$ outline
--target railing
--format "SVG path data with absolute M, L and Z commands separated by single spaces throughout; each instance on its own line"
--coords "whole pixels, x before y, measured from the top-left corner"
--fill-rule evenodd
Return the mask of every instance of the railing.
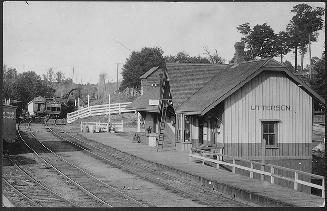
M 231 156 L 225 155 L 218 153 L 210 153 L 199 149 L 197 154 L 193 154 L 193 152 L 189 154 L 190 157 L 195 158 L 201 160 L 203 165 L 205 161 L 212 162 L 217 164 L 216 168 L 219 169 L 219 165 L 224 165 L 232 167 L 232 171 L 235 175 L 236 168 L 245 170 L 250 172 L 250 178 L 253 178 L 253 173 L 257 173 L 261 175 L 261 180 L 263 180 L 264 175 L 270 176 L 270 181 L 273 185 L 275 182 L 275 177 L 283 180 L 290 181 L 294 183 L 294 190 L 298 190 L 298 184 L 300 184 L 318 189 L 322 190 L 322 198 L 325 198 L 325 178 L 322 176 L 309 173 L 280 166 L 269 164 L 262 164 L 262 163 Z M 322 184 L 318 185 L 313 183 L 304 181 L 299 179 L 299 175 L 304 175 L 312 177 L 318 179 L 322 180 Z M 275 169 L 278 169 L 294 173 L 294 178 L 286 177 L 279 175 L 275 174 Z M 251 168 L 236 164 L 236 160 L 245 162 L 250 163 Z M 227 162 L 223 161 L 223 157 L 227 158 L 231 158 L 232 163 Z M 266 166 L 270 167 L 270 172 L 266 172 L 262 167 Z M 254 168 L 254 164 L 261 166 L 261 170 Z M 217 159 L 214 159 L 207 156 L 213 156 L 213 155 L 217 156 Z
M 119 114 L 129 112 L 135 112 L 135 110 L 126 108 L 127 106 L 131 104 L 131 102 L 126 102 L 124 103 L 119 103 L 109 104 L 97 105 L 83 108 L 73 112 L 67 114 L 67 123 L 71 123 L 75 121 L 80 118 L 83 118 L 91 116 L 105 115 L 111 114 Z

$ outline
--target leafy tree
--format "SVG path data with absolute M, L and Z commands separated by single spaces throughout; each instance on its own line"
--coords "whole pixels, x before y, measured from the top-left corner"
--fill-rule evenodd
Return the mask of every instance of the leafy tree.
M 215 64 L 223 64 L 225 63 L 225 59 L 224 59 L 218 55 L 217 49 L 215 49 L 214 53 L 211 53 L 207 47 L 204 48 L 205 53 L 203 54 L 207 55 L 208 59 L 209 59 L 210 63 Z
M 40 95 L 40 96 L 47 97 L 53 97 L 53 95 L 55 91 L 52 87 L 48 86 L 45 82 L 41 80 L 41 77 L 34 72 L 32 71 L 27 71 L 29 72 L 24 72 L 18 75 L 17 79 L 15 83 L 15 89 L 14 87 L 15 93 L 15 97 L 23 102 L 23 105 L 25 105 L 34 98 Z
M 294 71 L 295 69 L 290 61 L 286 60 L 286 61 L 282 63 L 287 67 L 288 67 L 289 70 Z
M 60 71 L 59 71 L 55 73 L 56 75 L 56 80 L 58 83 L 62 83 L 65 77 L 64 78 L 64 73 L 63 73 Z
M 140 90 L 140 76 L 153 67 L 158 66 L 164 66 L 165 62 L 163 56 L 162 57 L 163 52 L 160 48 L 156 47 L 151 48 L 147 47 L 141 49 L 141 51 L 135 52 L 137 51 L 133 51 L 130 56 L 126 61 L 124 65 L 123 64 L 123 69 L 122 73 L 123 79 L 121 84 L 119 88 L 119 90 L 123 90 L 127 87 L 134 88 Z
M 261 25 L 255 25 L 252 30 L 251 27 L 249 23 L 244 23 L 246 24 L 238 25 L 237 30 L 245 36 L 240 39 L 244 42 L 245 42 L 247 51 L 245 51 L 245 56 L 246 56 L 245 60 L 251 60 L 256 58 L 257 57 L 265 58 L 270 57 L 274 57 L 278 55 L 278 53 L 275 47 L 277 36 L 271 27 L 265 23 Z
M 206 64 L 210 63 L 209 59 L 203 57 L 197 56 L 197 57 L 195 56 L 193 57 L 188 54 L 185 52 L 180 52 L 175 55 L 177 56 L 171 56 L 173 55 L 167 56 L 165 57 L 165 61 L 168 63 L 206 63 Z
M 6 99 L 10 99 L 8 98 L 14 99 L 16 98 L 14 90 L 15 84 L 16 79 L 17 81 L 17 72 L 15 68 L 7 68 L 5 64 L 3 67 L 3 97 Z
M 324 8 L 318 7 L 314 8 L 306 4 L 299 4 L 294 6 L 291 12 L 295 13 L 290 22 L 287 26 L 287 31 L 290 36 L 292 41 L 291 46 L 295 51 L 295 65 L 297 68 L 297 51 L 299 47 L 302 57 L 302 69 L 303 67 L 303 57 L 307 50 L 307 45 L 309 45 L 310 63 L 311 61 L 311 42 L 316 42 L 318 35 L 317 31 L 321 30 L 323 26 L 323 20 L 322 18 L 324 14 Z
M 276 52 L 280 55 L 281 61 L 282 64 L 283 62 L 283 56 L 290 52 L 291 50 L 290 46 L 291 40 L 289 34 L 286 32 L 282 31 L 278 33 L 276 39 L 275 48 Z
M 326 98 L 327 96 L 327 84 L 326 80 L 327 76 L 325 66 L 325 52 L 323 52 L 321 59 L 315 62 L 312 69 L 313 69 L 313 75 L 311 78 L 310 83 L 313 89 L 319 94 L 323 97 Z

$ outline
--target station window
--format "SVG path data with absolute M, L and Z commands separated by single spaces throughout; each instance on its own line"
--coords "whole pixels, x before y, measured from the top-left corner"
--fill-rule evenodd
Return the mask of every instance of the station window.
M 277 147 L 277 143 L 278 125 L 278 121 L 262 121 L 262 137 L 264 141 L 265 139 L 266 147 Z

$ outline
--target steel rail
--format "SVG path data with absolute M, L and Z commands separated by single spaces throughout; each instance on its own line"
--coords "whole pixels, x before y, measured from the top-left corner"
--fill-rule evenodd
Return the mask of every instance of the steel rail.
M 141 202 L 125 193 L 114 187 L 109 184 L 108 184 L 97 178 L 92 175 L 81 168 L 69 162 L 62 158 L 66 162 L 78 169 L 85 174 L 86 174 L 99 182 L 107 187 L 112 189 L 117 192 L 129 199 L 133 201 L 142 206 L 150 206 L 148 205 L 154 206 L 151 204 L 146 204 Z M 70 142 L 70 141 L 63 138 L 63 137 L 56 133 L 56 136 L 59 136 L 61 139 L 65 140 L 70 143 L 80 148 L 89 153 L 101 158 L 101 159 L 108 160 L 104 157 L 103 157 L 100 155 L 90 151 L 85 148 L 78 145 L 73 142 Z M 54 133 L 55 133 L 51 128 L 47 128 Z M 55 153 L 60 159 L 62 157 L 60 156 Z M 34 135 L 34 134 L 31 135 L 36 138 Z M 50 149 L 48 150 L 52 152 L 52 150 Z M 43 145 L 42 142 L 41 144 Z M 45 147 L 47 148 L 46 145 Z
M 24 143 L 36 156 L 42 160 L 48 165 L 50 166 L 56 171 L 70 181 L 81 190 L 89 196 L 96 200 L 97 201 L 101 203 L 110 206 L 108 207 L 113 207 L 112 205 L 100 198 L 91 192 L 89 191 L 81 185 L 72 179 L 57 168 L 47 161 L 41 156 L 31 147 L 28 145 L 21 135 L 19 131 L 18 134 L 20 138 Z M 42 146 L 46 147 L 42 144 L 41 142 Z
M 67 203 L 76 207 L 78 206 L 73 202 L 70 201 L 66 199 L 60 194 L 55 192 L 49 187 L 42 182 L 37 180 L 31 176 L 28 172 L 21 167 L 19 166 L 13 161 L 9 158 L 8 158 L 14 165 L 14 167 L 18 169 L 26 175 L 29 179 L 33 181 L 47 191 L 55 196 L 59 199 Z
M 199 190 L 203 191 L 208 192 L 208 189 L 206 189 L 197 185 L 194 185 L 194 183 L 179 179 L 178 177 L 172 176 L 165 173 L 155 171 L 155 170 L 144 164 L 138 164 L 138 166 L 142 166 L 142 168 L 147 170 L 151 173 L 159 174 L 160 175 L 170 179 L 176 181 L 176 180 L 180 182 L 191 186 Z M 122 159 L 126 161 L 127 160 L 132 162 L 136 162 L 133 160 L 128 158 L 126 159 L 121 158 L 123 157 L 118 157 L 104 149 L 92 145 L 70 134 L 69 134 L 64 130 L 62 130 L 65 134 L 72 138 L 89 146 L 103 152 L 116 159 L 120 160 Z M 249 206 L 256 206 L 255 204 L 242 201 L 236 199 L 228 196 L 224 195 L 220 192 L 215 190 L 212 190 L 213 194 L 219 194 L 220 197 L 229 200 L 231 200 L 237 203 L 243 204 Z M 98 157 L 111 163 L 113 163 L 113 161 L 109 160 L 109 159 L 91 151 L 75 143 L 64 138 L 57 133 L 56 134 L 60 137 L 62 137 L 62 139 L 82 149 L 87 151 L 92 154 L 93 154 Z M 153 180 L 155 179 L 148 176 L 143 176 L 147 179 L 156 183 L 159 183 L 164 186 L 168 186 L 169 187 L 177 190 L 176 188 L 171 185 L 167 185 L 167 183 L 161 182 L 157 180 Z M 178 189 L 179 192 L 181 192 L 191 198 L 194 198 L 194 195 L 184 191 L 182 191 Z M 120 164 L 114 163 L 114 165 L 117 165 L 124 169 L 129 168 L 131 167 L 127 167 Z M 203 200 L 205 201 L 209 204 L 210 204 L 209 200 Z M 54 131 L 51 128 L 50 129 L 50 131 Z M 130 170 L 129 171 L 133 173 L 133 172 L 134 171 Z M 121 152 L 122 153 L 126 154 L 127 153 Z
M 6 184 L 12 189 L 16 192 L 21 196 L 29 201 L 29 203 L 33 204 L 34 205 L 36 206 L 34 207 L 44 207 L 39 203 L 34 201 L 34 200 L 27 196 L 11 184 L 3 177 L 2 178 L 2 179 L 5 183 Z

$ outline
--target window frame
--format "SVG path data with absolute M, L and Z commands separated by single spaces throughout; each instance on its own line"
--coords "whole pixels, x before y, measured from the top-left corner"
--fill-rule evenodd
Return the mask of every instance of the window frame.
M 268 140 L 266 140 L 265 147 L 267 149 L 274 149 L 278 148 L 278 144 L 279 138 L 278 140 L 279 128 L 279 123 L 281 122 L 280 120 L 272 119 L 263 119 L 265 120 L 260 120 L 261 122 L 261 139 L 263 142 L 264 136 L 265 134 L 270 135 L 274 135 L 274 144 L 271 145 L 267 144 Z M 273 123 L 274 132 L 272 133 L 265 133 L 264 130 L 264 124 L 267 123 Z M 269 129 L 268 130 L 269 132 Z

